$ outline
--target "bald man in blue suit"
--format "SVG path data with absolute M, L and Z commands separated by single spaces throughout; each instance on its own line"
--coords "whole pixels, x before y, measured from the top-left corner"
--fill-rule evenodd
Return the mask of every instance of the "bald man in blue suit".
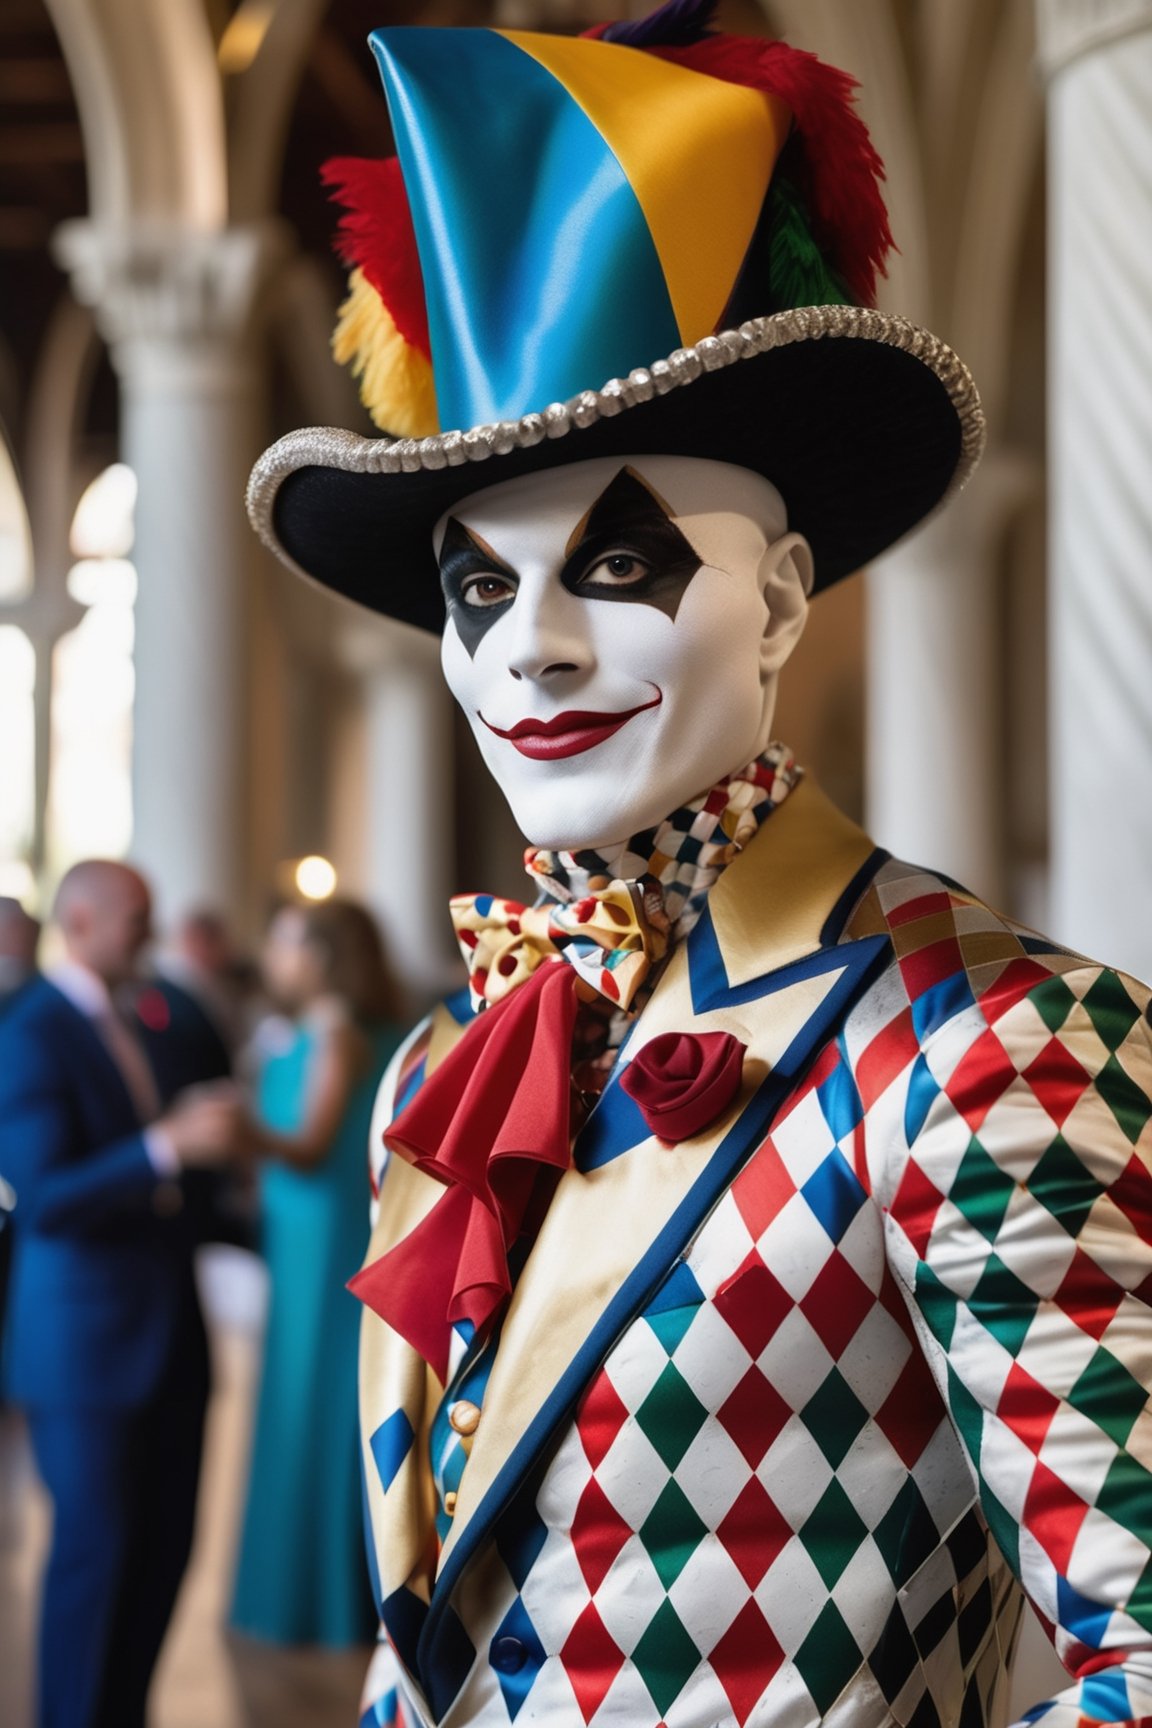
M 130 1007 L 122 999 L 150 927 L 150 896 L 142 877 L 123 865 L 94 861 L 76 867 L 62 883 L 55 911 L 69 955 L 66 964 L 28 986 L 0 1025 L 0 1169 L 17 1194 L 6 1370 L 8 1395 L 26 1411 L 37 1466 L 54 1503 L 54 1533 L 43 1593 L 39 1651 L 39 1724 L 47 1728 L 143 1728 L 148 1686 L 190 1550 L 208 1380 L 206 1339 L 193 1276 L 193 1248 L 206 1232 L 212 1168 L 235 1158 L 245 1140 L 237 1098 L 219 1085 L 229 1062 L 218 1036 L 192 999 L 169 983 L 134 991 Z

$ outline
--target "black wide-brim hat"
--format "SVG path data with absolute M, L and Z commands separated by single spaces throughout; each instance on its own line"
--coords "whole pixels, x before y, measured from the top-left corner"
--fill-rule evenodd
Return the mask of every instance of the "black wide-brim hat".
M 891 241 L 877 185 L 883 170 L 851 102 L 852 80 L 784 44 L 709 34 L 710 0 L 672 0 L 649 20 L 605 28 L 596 41 L 474 29 L 381 30 L 370 39 L 384 77 L 399 156 L 385 163 L 334 162 L 327 172 L 345 205 L 342 246 L 354 272 L 334 346 L 353 363 L 375 423 L 401 436 L 365 437 L 335 428 L 305 428 L 277 441 L 255 465 L 248 491 L 249 514 L 263 541 L 291 568 L 372 609 L 436 632 L 445 620 L 432 535 L 436 521 L 468 495 L 525 475 L 596 458 L 697 457 L 740 466 L 768 478 L 783 496 L 790 527 L 811 543 L 818 591 L 859 569 L 913 529 L 966 482 L 984 445 L 983 413 L 968 369 L 938 337 L 867 304 Z

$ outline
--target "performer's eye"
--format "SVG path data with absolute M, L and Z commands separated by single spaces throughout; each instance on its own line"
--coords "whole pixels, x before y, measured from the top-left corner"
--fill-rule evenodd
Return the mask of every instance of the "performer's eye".
M 507 578 L 493 573 L 483 573 L 467 578 L 461 583 L 460 598 L 464 604 L 475 609 L 484 609 L 499 605 L 513 597 L 515 590 L 514 584 Z
M 619 550 L 600 558 L 588 568 L 580 579 L 580 585 L 620 588 L 628 587 L 640 582 L 650 573 L 651 567 L 646 561 L 630 551 Z

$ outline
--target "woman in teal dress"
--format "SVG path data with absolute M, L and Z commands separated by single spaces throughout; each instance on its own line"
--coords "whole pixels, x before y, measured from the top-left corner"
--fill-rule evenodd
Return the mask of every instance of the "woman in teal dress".
M 264 979 L 281 1013 L 256 1036 L 256 1128 L 264 1159 L 260 1179 L 262 1248 L 269 1272 L 270 1298 L 249 1485 L 231 1618 L 233 1629 L 278 1643 L 341 1646 L 371 1642 L 376 1622 L 364 1549 L 356 1406 L 359 1307 L 344 1286 L 361 1264 L 369 1234 L 368 1135 L 373 1102 L 380 1076 L 403 1031 L 396 1021 L 378 932 L 368 912 L 348 901 L 281 909 L 270 926 L 264 953 Z

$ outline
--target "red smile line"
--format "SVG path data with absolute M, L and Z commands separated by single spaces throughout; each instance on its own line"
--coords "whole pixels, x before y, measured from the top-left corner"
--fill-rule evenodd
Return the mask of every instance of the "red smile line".
M 663 700 L 659 692 L 653 700 L 630 710 L 607 713 L 588 711 L 567 711 L 546 722 L 528 717 L 508 730 L 501 729 L 480 717 L 495 735 L 510 742 L 519 753 L 534 760 L 552 760 L 580 754 L 597 746 L 618 731 L 635 716 L 658 705 Z

